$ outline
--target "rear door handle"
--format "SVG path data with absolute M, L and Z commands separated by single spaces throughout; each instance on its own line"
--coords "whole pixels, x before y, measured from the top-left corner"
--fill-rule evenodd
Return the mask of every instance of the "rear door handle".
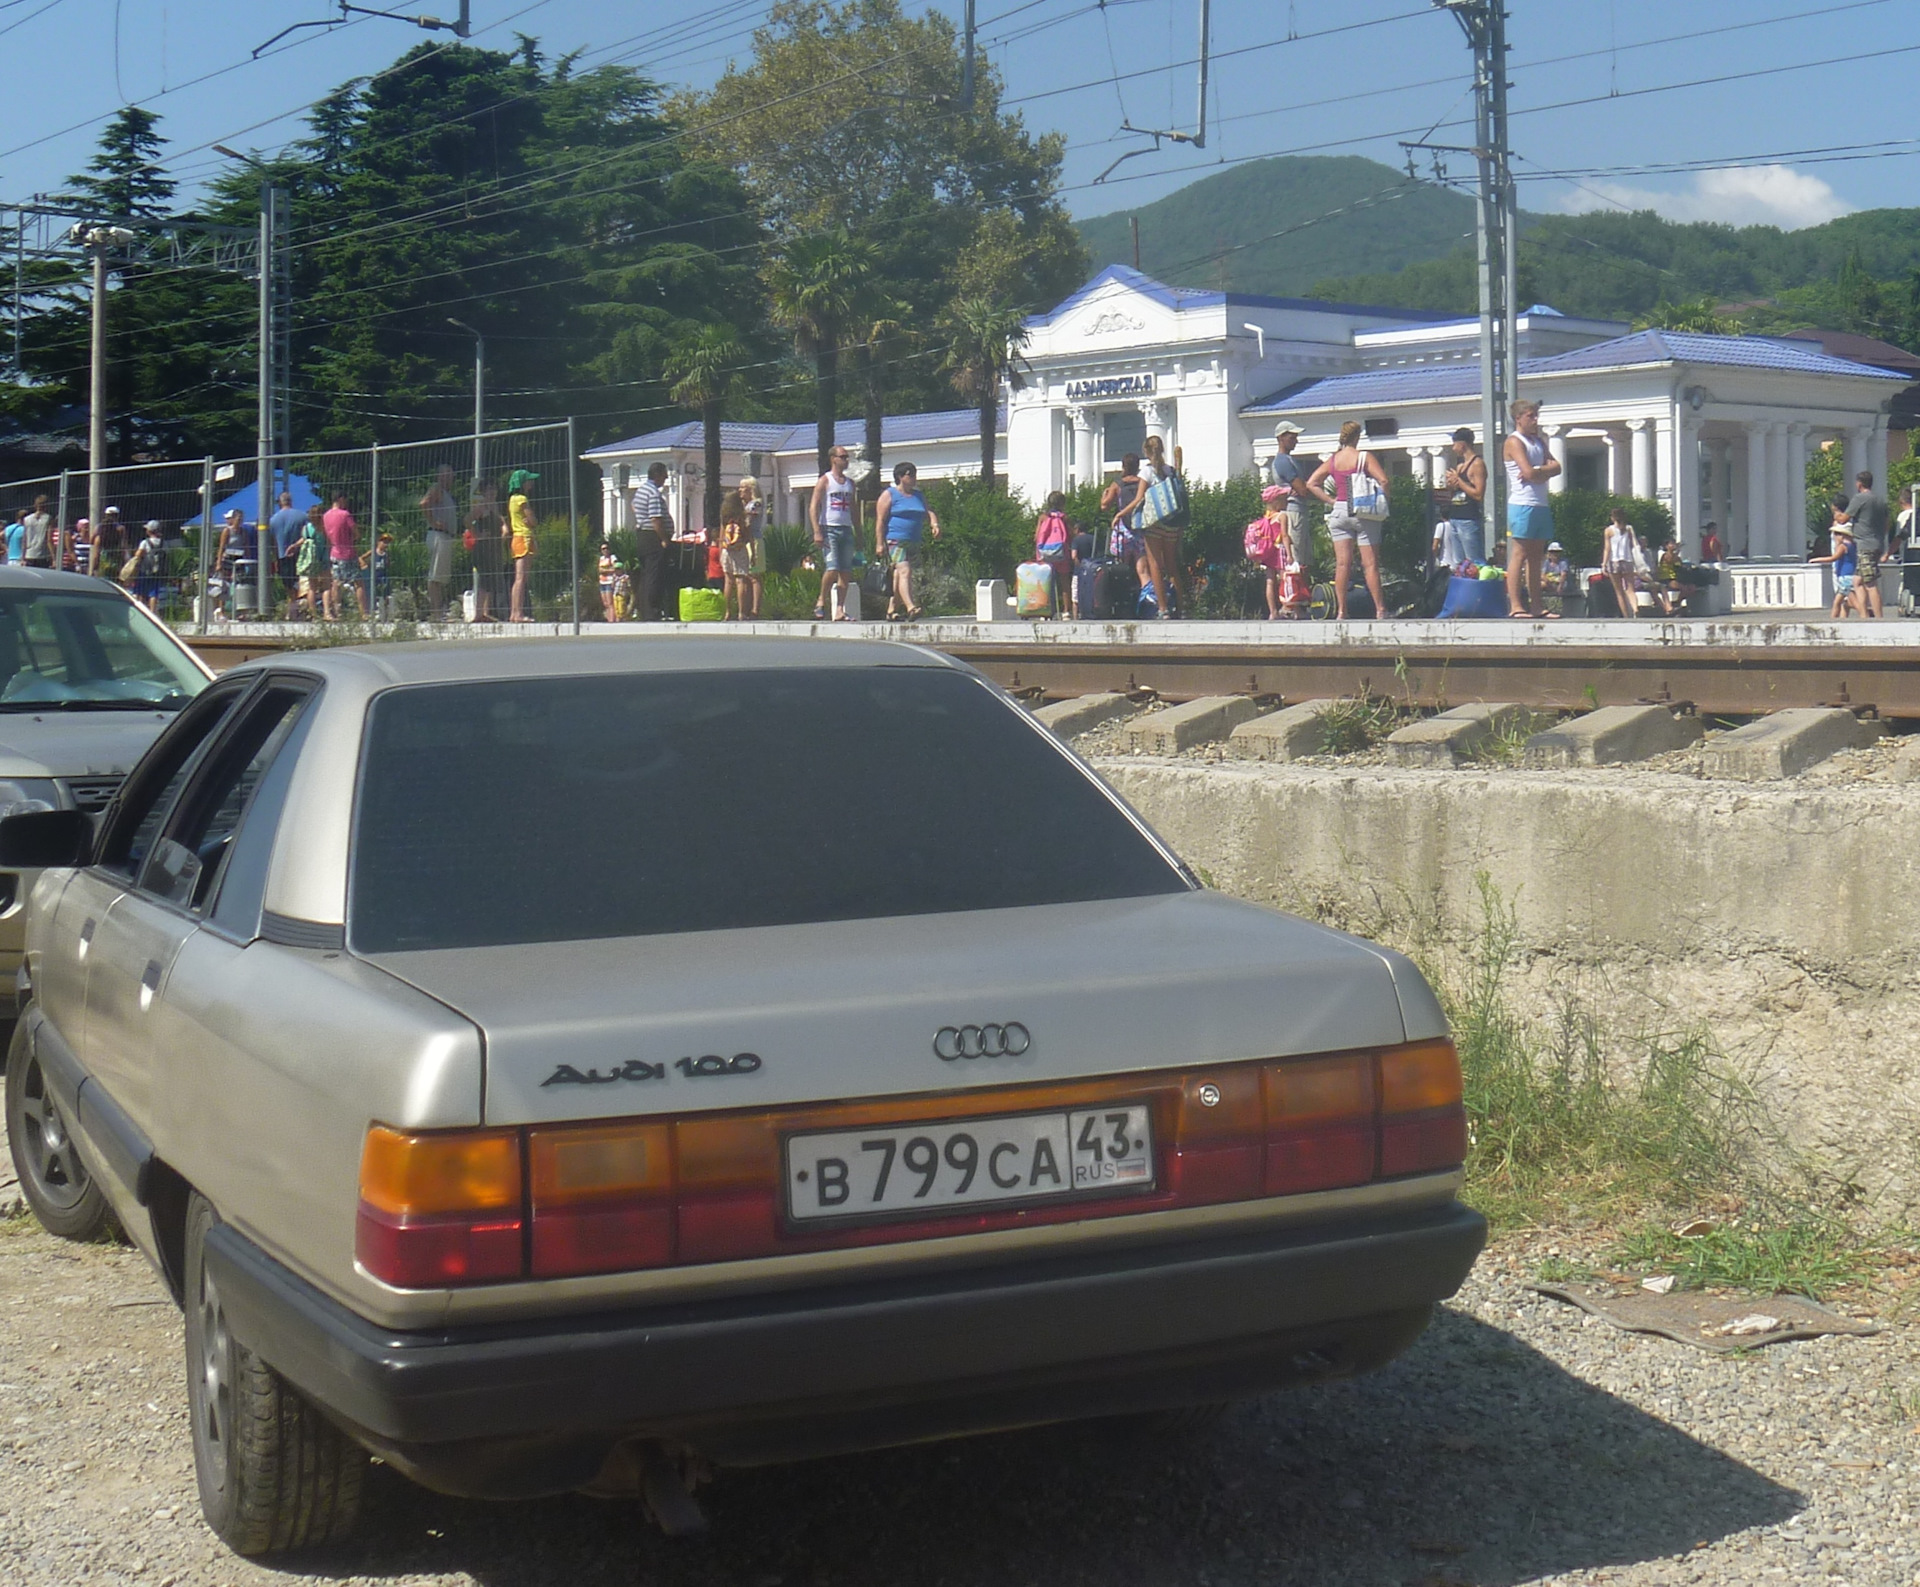
M 142 976 L 140 985 L 139 1000 L 142 1012 L 148 1011 L 157 992 L 162 977 L 162 966 L 158 960 L 148 962 Z
M 80 929 L 77 953 L 77 958 L 82 960 L 86 958 L 95 932 L 97 923 L 93 918 L 87 918 Z

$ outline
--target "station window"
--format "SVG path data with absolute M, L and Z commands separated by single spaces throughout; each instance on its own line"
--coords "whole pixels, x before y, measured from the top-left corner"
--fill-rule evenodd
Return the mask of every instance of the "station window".
M 1146 433 L 1145 417 L 1137 410 L 1118 410 L 1104 414 L 1104 462 L 1116 466 L 1128 452 L 1138 455 L 1143 452 Z

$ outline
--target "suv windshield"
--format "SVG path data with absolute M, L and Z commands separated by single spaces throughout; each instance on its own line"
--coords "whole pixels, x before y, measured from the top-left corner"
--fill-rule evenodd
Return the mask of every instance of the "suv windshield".
M 0 588 L 0 711 L 178 709 L 205 688 L 209 680 L 152 618 L 131 602 L 117 595 L 68 588 L 50 589 Z
M 862 667 L 551 678 L 397 688 L 373 702 L 362 756 L 351 875 L 351 939 L 364 952 L 571 940 L 950 912 L 1182 892 L 1189 884 L 1107 792 L 977 678 L 945 669 Z

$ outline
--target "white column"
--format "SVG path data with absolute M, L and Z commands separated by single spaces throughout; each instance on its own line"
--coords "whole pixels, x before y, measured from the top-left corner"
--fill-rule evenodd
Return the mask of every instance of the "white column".
M 1748 473 L 1747 442 L 1744 435 L 1739 441 L 1731 443 L 1727 484 L 1727 515 L 1722 525 L 1722 533 L 1730 556 L 1749 556 L 1748 503 Z
M 1798 557 L 1806 555 L 1807 531 L 1806 484 L 1808 441 L 1811 426 L 1804 422 L 1789 423 L 1786 453 L 1787 490 L 1785 502 L 1786 520 L 1784 525 L 1786 554 Z
M 1843 441 L 1843 471 L 1842 488 L 1851 493 L 1857 474 L 1870 466 L 1866 460 L 1872 433 L 1870 428 L 1854 427 L 1845 431 Z
M 1767 516 L 1770 554 L 1777 557 L 1791 557 L 1795 550 L 1791 526 L 1790 503 L 1789 422 L 1781 420 L 1769 424 L 1769 447 L 1770 483 Z
M 1655 488 L 1651 494 L 1666 504 L 1670 512 L 1676 511 L 1675 473 L 1676 453 L 1676 428 L 1673 415 L 1669 412 L 1655 417 L 1654 426 Z
M 1772 555 L 1767 524 L 1767 505 L 1771 491 L 1771 472 L 1769 460 L 1768 427 L 1764 422 L 1748 422 L 1745 427 L 1747 452 L 1745 515 L 1746 527 L 1746 554 L 1754 559 Z
M 1616 427 L 1609 427 L 1606 433 L 1606 446 L 1607 466 L 1606 487 L 1610 493 L 1617 495 L 1631 494 L 1631 450 L 1629 438 Z
M 1101 460 L 1094 455 L 1095 449 L 1093 418 L 1091 411 L 1082 406 L 1071 406 L 1067 410 L 1072 435 L 1073 463 L 1071 475 L 1076 485 L 1099 481 L 1101 475 Z
M 1889 421 L 1887 416 L 1883 415 L 1876 420 L 1869 443 L 1866 467 L 1874 472 L 1876 489 L 1887 495 L 1887 482 L 1890 465 L 1888 455 Z
M 1549 453 L 1553 460 L 1560 465 L 1560 470 L 1549 478 L 1548 489 L 1550 494 L 1558 494 L 1566 490 L 1566 471 L 1567 453 L 1566 426 L 1560 425 L 1541 426 L 1547 438 Z
M 1434 477 L 1434 449 L 1422 446 L 1416 446 L 1409 449 L 1410 470 L 1414 477 L 1424 486 L 1431 489 Z
M 1732 512 L 1730 497 L 1730 442 L 1724 438 L 1714 438 L 1704 443 L 1710 472 L 1705 509 L 1706 514 L 1717 526 L 1723 543 L 1727 540 Z
M 1683 555 L 1697 560 L 1700 540 L 1700 422 L 1695 418 L 1683 413 L 1675 432 L 1676 458 L 1673 507 L 1676 537 L 1680 540 Z
M 1637 418 L 1630 421 L 1632 464 L 1630 495 L 1648 499 L 1655 494 L 1655 475 L 1653 457 L 1652 420 Z

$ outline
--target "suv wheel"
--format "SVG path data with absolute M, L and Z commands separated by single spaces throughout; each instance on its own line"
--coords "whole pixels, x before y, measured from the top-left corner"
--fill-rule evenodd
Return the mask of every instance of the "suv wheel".
M 16 1027 L 8 1054 L 5 1091 L 8 1141 L 25 1198 L 39 1222 L 52 1234 L 74 1240 L 91 1240 L 112 1226 L 112 1214 L 104 1194 L 86 1169 L 24 1021 Z
M 229 1333 L 218 1286 L 203 1261 L 206 1235 L 219 1221 L 210 1203 L 196 1192 L 189 1203 L 185 1247 L 185 1351 L 195 1467 L 203 1513 L 211 1529 L 239 1555 L 262 1555 L 338 1541 L 349 1534 L 357 1520 L 367 1456 L 270 1367 Z

